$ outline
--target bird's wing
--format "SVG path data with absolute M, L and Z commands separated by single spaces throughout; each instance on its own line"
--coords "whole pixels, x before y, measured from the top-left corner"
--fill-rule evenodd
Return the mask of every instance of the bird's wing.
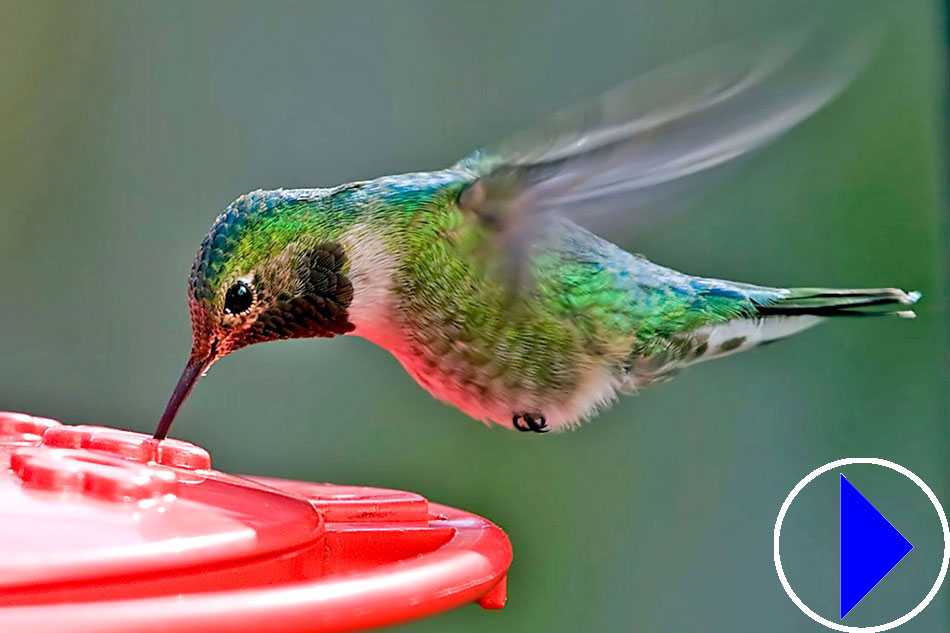
M 540 217 L 553 212 L 583 224 L 605 213 L 620 222 L 629 222 L 672 194 L 688 189 L 718 168 L 759 149 L 826 105 L 847 86 L 869 58 L 878 31 L 865 28 L 820 35 L 816 29 L 782 32 L 754 40 L 725 45 L 635 79 L 586 104 L 556 114 L 537 127 L 491 149 L 476 151 L 453 167 L 471 173 L 475 180 L 459 196 L 460 207 L 478 217 L 511 253 L 525 252 L 525 242 L 537 237 Z

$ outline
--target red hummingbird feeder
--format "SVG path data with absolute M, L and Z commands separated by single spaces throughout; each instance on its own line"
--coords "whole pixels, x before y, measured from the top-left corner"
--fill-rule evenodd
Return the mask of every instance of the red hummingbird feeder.
M 205 633 L 245 631 L 282 633 L 348 631 L 401 623 L 475 601 L 486 609 L 500 609 L 506 600 L 506 575 L 513 554 L 504 531 L 481 517 L 430 502 L 410 492 L 229 475 L 212 469 L 208 451 L 179 440 L 157 441 L 146 435 L 103 427 L 62 425 L 55 421 L 22 414 L 0 413 L 0 631 L 15 633 L 176 631 Z

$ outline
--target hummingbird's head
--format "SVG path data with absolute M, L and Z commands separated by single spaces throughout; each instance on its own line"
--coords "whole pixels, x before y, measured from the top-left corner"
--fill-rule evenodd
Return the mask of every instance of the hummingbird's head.
M 165 438 L 178 409 L 198 379 L 216 361 L 235 350 L 259 342 L 291 338 L 330 337 L 349 332 L 354 328 L 348 317 L 348 309 L 353 298 L 353 287 L 348 277 L 348 264 L 343 248 L 333 238 L 339 233 L 332 213 L 315 212 L 302 191 L 255 191 L 237 199 L 219 216 L 202 242 L 191 269 L 188 295 L 193 334 L 192 350 L 188 362 L 164 412 L 155 435 L 157 439 Z

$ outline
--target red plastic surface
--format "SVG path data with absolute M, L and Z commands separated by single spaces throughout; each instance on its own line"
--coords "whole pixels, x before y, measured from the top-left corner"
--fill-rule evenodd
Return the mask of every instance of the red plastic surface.
M 486 519 L 431 503 L 419 495 L 399 491 L 232 476 L 212 470 L 207 451 L 178 440 L 157 441 L 145 435 L 99 427 L 71 426 L 22 414 L 0 413 L 0 632 L 68 631 L 257 632 L 347 631 L 402 622 L 475 601 L 487 609 L 503 607 L 512 548 L 505 534 Z

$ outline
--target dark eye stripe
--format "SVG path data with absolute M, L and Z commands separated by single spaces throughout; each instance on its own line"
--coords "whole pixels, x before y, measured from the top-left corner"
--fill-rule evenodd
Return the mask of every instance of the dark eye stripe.
M 244 281 L 238 281 L 229 288 L 225 297 L 224 309 L 226 313 L 235 315 L 240 314 L 248 310 L 252 305 L 254 298 L 254 293 L 250 286 Z

